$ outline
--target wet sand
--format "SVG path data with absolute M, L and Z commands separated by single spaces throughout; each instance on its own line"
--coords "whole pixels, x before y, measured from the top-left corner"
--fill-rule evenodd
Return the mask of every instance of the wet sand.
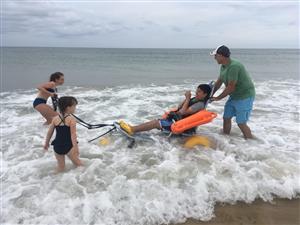
M 286 199 L 277 199 L 272 202 L 274 203 L 265 202 L 261 200 L 257 200 L 250 204 L 242 203 L 238 203 L 234 205 L 226 204 L 218 204 L 215 208 L 215 217 L 211 220 L 206 222 L 198 221 L 193 219 L 189 219 L 184 223 L 176 225 L 300 225 L 300 199 L 294 199 L 290 200 Z

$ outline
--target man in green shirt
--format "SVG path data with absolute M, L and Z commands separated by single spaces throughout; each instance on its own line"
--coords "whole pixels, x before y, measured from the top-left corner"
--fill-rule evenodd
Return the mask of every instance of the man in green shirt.
M 255 90 L 254 85 L 248 73 L 243 65 L 239 62 L 235 60 L 230 58 L 230 51 L 228 47 L 222 45 L 217 48 L 209 54 L 213 55 L 218 64 L 221 64 L 220 73 L 219 77 L 215 83 L 214 94 L 220 87 L 224 83 L 226 87 L 221 94 L 216 97 L 211 98 L 212 101 L 216 101 L 220 100 L 229 95 L 229 97 L 224 107 L 223 122 L 223 132 L 226 134 L 230 134 L 231 128 L 231 121 L 232 117 L 236 117 L 236 121 L 246 140 L 247 138 L 253 138 L 251 131 L 247 124 L 251 113 L 255 96 Z

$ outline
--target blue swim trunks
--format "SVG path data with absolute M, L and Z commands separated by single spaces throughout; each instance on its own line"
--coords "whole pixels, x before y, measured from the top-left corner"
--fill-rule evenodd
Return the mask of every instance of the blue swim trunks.
M 159 122 L 162 130 L 169 131 L 171 131 L 171 126 L 173 123 L 173 121 L 171 120 L 164 119 L 160 119 Z
M 252 110 L 254 99 L 254 97 L 250 97 L 245 99 L 239 100 L 234 100 L 229 97 L 224 107 L 224 111 L 223 118 L 231 118 L 235 116 L 237 124 L 244 124 L 248 121 Z

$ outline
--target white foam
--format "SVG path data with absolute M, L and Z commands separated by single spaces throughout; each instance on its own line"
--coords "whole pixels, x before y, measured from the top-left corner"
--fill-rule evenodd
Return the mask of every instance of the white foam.
M 199 146 L 193 152 L 182 147 L 183 139 L 168 139 L 157 130 L 149 132 L 152 141 L 139 141 L 133 149 L 127 149 L 128 141 L 116 132 L 109 136 L 110 144 L 106 146 L 99 146 L 97 141 L 90 143 L 86 142 L 106 130 L 88 130 L 78 125 L 78 137 L 81 156 L 86 167 L 77 169 L 67 160 L 67 172 L 58 175 L 54 173 L 56 163 L 52 150 L 45 152 L 42 147 L 47 130 L 40 115 L 32 109 L 33 91 L 19 91 L 1 94 L 2 111 L 1 116 L 1 175 L 3 191 L 2 196 L 3 211 L 1 219 L 2 224 L 22 223 L 37 224 L 57 223 L 62 224 L 144 224 L 179 223 L 190 217 L 207 221 L 213 217 L 214 204 L 219 201 L 233 203 L 237 201 L 252 202 L 258 197 L 270 202 L 274 197 L 293 198 L 299 196 L 300 190 L 299 180 L 300 176 L 299 131 L 299 83 L 292 80 L 284 82 L 270 81 L 256 84 L 257 95 L 253 112 L 249 124 L 257 140 L 245 141 L 234 122 L 230 137 L 220 134 L 224 101 L 216 102 L 209 105 L 209 109 L 218 113 L 218 117 L 212 122 L 198 128 L 198 133 L 209 138 L 215 142 L 216 150 Z M 196 87 L 191 80 L 182 85 L 162 86 L 151 85 L 145 86 L 121 86 L 113 88 L 93 89 L 78 87 L 71 88 L 65 87 L 62 94 L 76 96 L 79 102 L 77 115 L 88 122 L 95 123 L 109 123 L 122 119 L 135 124 L 158 118 L 168 109 L 175 106 L 184 99 L 184 91 Z

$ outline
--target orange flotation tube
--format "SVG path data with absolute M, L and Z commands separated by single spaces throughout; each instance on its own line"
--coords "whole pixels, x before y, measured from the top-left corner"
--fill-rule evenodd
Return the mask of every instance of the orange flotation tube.
M 216 113 L 205 110 L 202 110 L 194 114 L 183 119 L 177 121 L 171 125 L 171 131 L 175 134 L 179 134 L 191 128 L 197 127 L 197 126 L 211 122 L 213 119 L 217 117 L 217 115 Z M 169 112 L 168 112 L 163 115 L 164 120 L 166 118 Z

